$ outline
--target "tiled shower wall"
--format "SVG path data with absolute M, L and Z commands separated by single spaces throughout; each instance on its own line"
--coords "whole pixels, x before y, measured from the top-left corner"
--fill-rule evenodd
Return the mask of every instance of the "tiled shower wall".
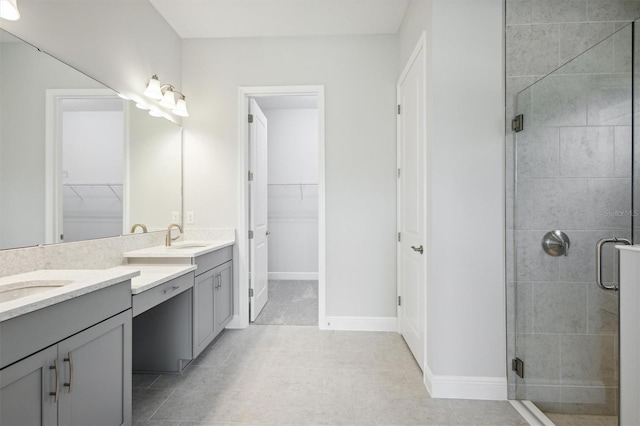
M 622 27 L 640 15 L 640 1 L 592 0 L 506 0 L 506 66 L 507 88 L 506 120 L 508 331 L 508 361 L 516 354 L 516 332 L 518 336 L 518 356 L 525 359 L 525 380 L 509 373 L 509 398 L 531 399 L 549 411 L 613 413 L 615 409 L 617 308 L 614 297 L 594 287 L 594 241 L 604 231 L 629 238 L 628 217 L 606 220 L 602 213 L 609 209 L 630 206 L 630 159 L 622 153 L 630 153 L 630 119 L 620 109 L 624 103 L 615 96 L 630 96 L 629 88 L 622 88 L 614 73 L 630 70 L 630 64 L 620 52 L 631 50 L 630 38 L 620 37 L 602 44 L 567 75 L 547 79 L 527 93 L 529 107 L 538 114 L 537 135 L 521 136 L 518 163 L 520 180 L 517 219 L 514 213 L 514 136 L 510 129 L 510 123 L 516 109 L 516 94 Z M 564 228 L 572 239 L 571 262 L 543 254 L 539 243 L 545 231 Z M 548 98 L 559 88 L 575 95 L 558 99 Z M 603 205 L 584 204 L 584 200 L 592 199 L 595 191 Z M 516 269 L 514 243 L 518 245 Z M 612 280 L 612 265 L 606 265 Z M 611 249 L 607 256 L 611 264 Z

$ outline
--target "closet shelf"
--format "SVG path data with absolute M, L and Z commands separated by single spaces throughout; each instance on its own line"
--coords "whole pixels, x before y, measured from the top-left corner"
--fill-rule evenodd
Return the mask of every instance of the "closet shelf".
M 84 199 L 77 190 L 76 188 L 85 187 L 102 187 L 107 188 L 117 197 L 119 201 L 122 201 L 121 197 L 114 189 L 114 187 L 123 187 L 123 184 L 107 183 L 64 183 L 62 187 L 67 187 L 73 191 L 80 199 L 80 200 L 84 201 Z
M 318 186 L 318 184 L 316 183 L 269 183 L 268 186 Z

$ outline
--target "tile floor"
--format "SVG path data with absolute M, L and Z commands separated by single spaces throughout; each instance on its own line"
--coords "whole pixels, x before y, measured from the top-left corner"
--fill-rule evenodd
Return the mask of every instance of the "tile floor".
M 255 325 L 285 325 L 318 326 L 318 280 L 269 280 L 269 300 L 255 321 Z
M 401 337 L 395 333 L 321 331 L 314 327 L 270 326 L 253 325 L 243 330 L 226 330 L 220 339 L 202 353 L 182 375 L 134 375 L 133 404 L 134 425 L 159 426 L 231 425 L 516 425 L 528 425 L 507 402 L 430 399 L 423 385 L 420 371 Z
M 557 426 L 618 426 L 618 418 L 614 416 L 579 415 L 573 415 L 549 413 L 544 414 Z

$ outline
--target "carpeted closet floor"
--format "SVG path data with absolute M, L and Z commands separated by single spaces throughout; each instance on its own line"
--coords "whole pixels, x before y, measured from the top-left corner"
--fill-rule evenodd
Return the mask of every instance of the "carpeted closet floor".
M 255 325 L 285 325 L 318 326 L 318 281 L 269 280 L 269 298 L 267 303 L 260 314 L 256 319 Z

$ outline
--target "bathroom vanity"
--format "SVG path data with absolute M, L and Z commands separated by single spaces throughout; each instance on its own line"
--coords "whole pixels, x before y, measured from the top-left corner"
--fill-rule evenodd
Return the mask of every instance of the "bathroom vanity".
M 137 372 L 180 372 L 215 339 L 233 317 L 233 240 L 181 243 L 169 247 L 160 246 L 124 253 L 130 264 L 118 268 L 139 270 L 143 273 L 132 282 L 133 328 L 133 370 Z M 159 274 L 163 269 L 171 274 L 154 280 L 153 273 Z
M 87 425 L 94 424 L 127 425 L 131 423 L 131 279 L 139 273 L 108 270 L 45 270 L 0 278 L 0 291 L 19 286 L 30 291 L 16 290 L 14 299 L 0 303 L 0 333 L 2 340 L 0 347 L 0 425 Z

